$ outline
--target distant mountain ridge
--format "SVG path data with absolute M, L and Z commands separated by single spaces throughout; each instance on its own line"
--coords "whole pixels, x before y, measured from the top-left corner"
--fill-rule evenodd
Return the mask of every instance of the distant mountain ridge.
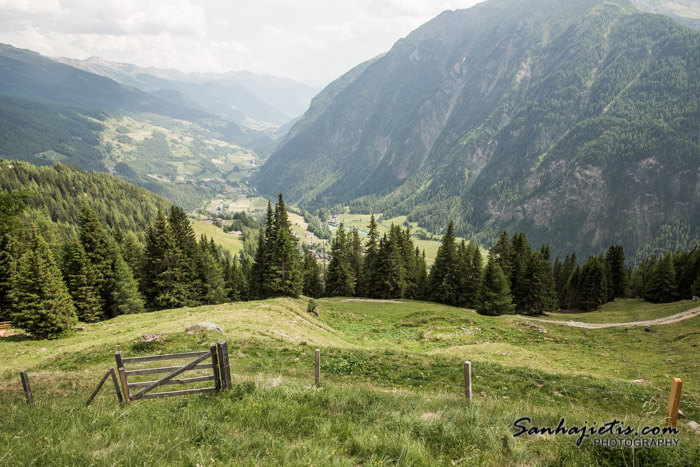
M 129 85 L 147 92 L 170 90 L 177 91 L 193 101 L 202 109 L 232 119 L 238 123 L 255 128 L 280 127 L 307 111 L 310 100 L 320 89 L 288 79 L 242 71 L 223 73 L 184 73 L 177 70 L 160 69 L 152 67 L 144 68 L 131 64 L 112 62 L 96 57 L 80 60 L 60 57 L 53 60 L 99 75 L 108 77 L 120 83 Z
M 613 243 L 622 243 L 629 251 L 638 251 L 650 243 L 682 248 L 700 239 L 700 103 L 700 34 L 664 16 L 644 14 L 625 1 L 489 0 L 467 10 L 447 11 L 401 40 L 385 55 L 330 84 L 319 96 L 252 180 L 267 195 L 283 191 L 289 200 L 307 208 L 349 204 L 352 210 L 382 212 L 389 216 L 402 215 L 438 231 L 454 218 L 459 234 L 490 243 L 502 229 L 526 231 L 533 242 L 550 241 L 554 253 L 596 253 Z

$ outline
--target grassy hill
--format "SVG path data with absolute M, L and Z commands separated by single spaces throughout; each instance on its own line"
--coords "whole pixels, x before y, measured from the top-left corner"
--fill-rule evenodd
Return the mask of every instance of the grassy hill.
M 0 403 L 7 413 L 0 431 L 0 444 L 11 447 L 0 455 L 0 464 L 101 464 L 386 465 L 569 465 L 624 464 L 695 465 L 700 461 L 700 437 L 687 429 L 687 421 L 700 419 L 700 365 L 698 354 L 700 317 L 644 331 L 644 327 L 588 330 L 547 323 L 527 324 L 519 316 L 485 317 L 468 310 L 421 302 L 320 299 L 320 319 L 306 313 L 306 299 L 281 299 L 162 311 L 87 325 L 87 330 L 56 341 L 36 341 L 16 336 L 0 340 Z M 113 351 L 122 350 L 126 356 L 198 350 L 222 338 L 229 341 L 234 388 L 222 394 L 150 400 L 119 408 L 113 393 L 104 390 L 89 409 L 84 402 L 104 371 L 114 364 Z M 563 416 L 568 425 L 619 420 L 634 428 L 662 425 L 672 376 L 684 381 L 678 448 L 628 450 L 594 448 L 590 439 L 577 448 L 574 436 L 513 436 L 513 421 L 527 415 L 538 426 L 555 426 Z M 579 318 L 594 321 L 604 315 L 623 322 L 640 304 L 636 301 L 621 301 Z M 17 371 L 28 368 L 35 397 L 35 407 L 25 408 Z M 470 404 L 464 400 L 462 361 L 472 360 L 475 398 Z M 213 332 L 185 333 L 185 328 L 201 321 L 213 321 L 223 327 L 223 335 Z M 322 387 L 313 386 L 313 351 L 322 349 Z M 163 341 L 146 344 L 137 341 L 142 334 L 163 333 Z M 689 301 L 673 304 L 677 311 L 694 308 L 697 304 Z M 640 312 L 646 318 L 655 316 L 652 305 Z

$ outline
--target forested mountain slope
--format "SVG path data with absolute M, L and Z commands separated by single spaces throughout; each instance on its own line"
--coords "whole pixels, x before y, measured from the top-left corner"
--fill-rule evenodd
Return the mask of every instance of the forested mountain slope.
M 289 199 L 309 208 L 345 204 L 356 210 L 409 215 L 409 219 L 437 230 L 454 218 L 457 233 L 490 243 L 501 230 L 525 231 L 533 242 L 549 241 L 554 254 L 598 252 L 607 245 L 621 243 L 632 253 L 653 240 L 683 248 L 699 238 L 700 110 L 700 34 L 665 16 L 642 13 L 626 1 L 490 0 L 469 9 L 445 12 L 395 44 L 389 53 L 364 66 L 360 74 L 340 84 L 319 114 L 312 107 L 290 132 L 289 137 L 253 178 L 259 189 L 271 195 L 283 190 Z
M 24 203 L 36 212 L 45 215 L 45 219 L 57 224 L 59 233 L 77 232 L 82 206 L 87 203 L 112 235 L 119 230 L 125 233 L 133 232 L 143 240 L 149 222 L 153 222 L 159 209 L 166 210 L 172 205 L 163 198 L 145 189 L 133 185 L 108 174 L 100 173 L 90 173 L 58 162 L 52 167 L 38 167 L 26 162 L 0 160 L 0 193 L 18 190 L 30 194 Z

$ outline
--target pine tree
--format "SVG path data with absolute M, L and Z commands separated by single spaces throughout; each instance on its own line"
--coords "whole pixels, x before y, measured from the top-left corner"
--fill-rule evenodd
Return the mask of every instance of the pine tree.
M 315 257 L 312 253 L 307 251 L 304 256 L 303 271 L 304 282 L 303 289 L 303 295 L 314 298 L 320 298 L 323 294 L 323 285 L 321 281 L 319 265 Z
M 607 278 L 604 263 L 596 256 L 591 256 L 582 269 L 581 274 L 578 301 L 580 308 L 588 311 L 595 310 L 607 301 L 608 294 L 607 285 Z
M 112 300 L 112 294 L 114 287 L 113 266 L 115 251 L 95 213 L 86 203 L 82 209 L 79 224 L 79 238 L 87 259 L 94 282 L 95 291 L 100 300 L 101 312 L 101 317 L 114 316 L 112 308 L 115 304 Z
M 464 306 L 471 308 L 475 306 L 478 293 L 481 284 L 483 272 L 483 259 L 480 250 L 473 242 L 469 242 L 466 248 L 466 255 L 471 257 L 467 265 L 466 275 L 462 291 Z
M 197 261 L 196 270 L 198 274 L 198 281 L 201 286 L 201 293 L 200 298 L 202 304 L 219 304 L 225 302 L 230 291 L 226 286 L 223 269 L 209 242 L 206 237 L 202 234 L 198 247 L 199 251 L 196 255 Z
M 392 298 L 403 298 L 407 287 L 406 276 L 406 272 L 400 244 L 400 227 L 397 231 L 392 223 L 389 236 L 385 235 L 380 243 L 377 268 L 378 284 L 377 293 L 379 297 L 387 299 Z
M 611 273 L 611 282 L 608 287 L 612 289 L 613 300 L 615 298 L 621 298 L 626 296 L 627 282 L 627 271 L 625 267 L 625 257 L 622 245 L 613 245 L 607 250 L 606 259 L 610 265 Z
M 35 336 L 52 338 L 56 337 L 76 324 L 77 319 L 72 301 L 65 284 L 62 279 L 60 271 L 47 244 L 35 229 L 31 234 L 30 247 L 19 259 L 17 269 L 17 275 L 12 288 L 11 297 L 13 305 L 11 316 L 14 326 L 21 328 Z
M 360 290 L 359 295 L 371 298 L 376 297 L 377 268 L 379 241 L 378 228 L 373 213 L 370 220 L 365 248 L 365 252 L 362 265 L 362 270 L 360 276 L 361 280 L 359 286 Z
M 510 280 L 511 292 L 513 296 L 513 300 L 517 311 L 522 312 L 528 311 L 530 298 L 530 294 L 533 293 L 530 286 L 530 277 L 528 277 L 528 268 L 531 262 L 531 249 L 524 232 L 514 233 L 510 250 L 511 257 L 509 262 L 511 269 Z
M 210 303 L 211 298 L 208 285 L 202 283 L 202 271 L 198 269 L 202 263 L 209 261 L 198 257 L 201 251 L 198 247 L 196 235 L 188 218 L 184 211 L 176 206 L 172 206 L 168 218 L 168 225 L 176 247 L 174 260 L 175 266 L 181 275 L 182 302 L 191 305 L 197 305 L 203 303 Z
M 144 279 L 144 296 L 146 300 L 147 307 L 152 310 L 182 307 L 188 305 L 187 289 L 183 287 L 183 275 L 177 267 L 177 254 L 175 242 L 170 231 L 167 221 L 163 213 L 159 211 L 155 224 L 149 226 L 147 232 L 146 257 Z
M 67 251 L 66 272 L 65 276 L 68 289 L 75 307 L 78 319 L 85 322 L 96 322 L 103 318 L 103 313 L 99 291 L 95 285 L 96 276 L 81 243 L 75 242 L 69 246 Z
M 10 320 L 10 314 L 12 306 L 10 295 L 17 273 L 17 259 L 21 255 L 20 244 L 13 233 L 7 232 L 0 234 L 0 321 L 6 321 Z
M 436 258 L 429 275 L 430 293 L 432 300 L 450 305 L 457 305 L 459 298 L 459 292 L 458 261 L 453 223 L 451 220 L 448 225 L 447 229 L 437 253 Z
M 353 272 L 354 282 L 356 285 L 355 295 L 359 295 L 359 285 L 362 281 L 362 262 L 363 258 L 362 249 L 362 245 L 359 234 L 358 229 L 352 229 L 352 236 L 350 260 Z
M 665 255 L 663 259 L 657 263 L 649 279 L 644 295 L 645 300 L 656 303 L 664 303 L 674 301 L 676 289 L 675 278 L 675 272 L 672 255 L 670 252 Z
M 564 288 L 566 293 L 565 298 L 566 308 L 572 310 L 580 309 L 580 303 L 579 303 L 581 284 L 581 276 L 582 272 L 580 267 L 577 264 L 568 279 Z
M 266 276 L 266 284 L 269 288 L 269 293 L 273 296 L 284 296 L 297 297 L 302 293 L 303 279 L 297 249 L 296 239 L 292 235 L 283 197 L 280 193 L 274 217 L 274 223 L 273 240 L 270 248 L 268 276 Z
M 528 286 L 528 292 L 525 298 L 524 311 L 529 314 L 541 314 L 555 309 L 556 305 L 556 292 L 550 263 L 542 255 L 540 251 L 535 251 L 530 258 L 526 274 Z
M 510 291 L 507 279 L 496 259 L 494 255 L 490 255 L 484 272 L 484 276 L 477 296 L 476 305 L 476 311 L 480 314 L 493 316 L 512 313 L 515 308 L 512 302 Z
M 489 257 L 494 256 L 510 284 L 512 272 L 511 257 L 512 259 L 512 248 L 507 231 L 503 231 L 496 243 L 491 249 L 489 253 Z
M 350 259 L 347 255 L 347 238 L 343 226 L 342 221 L 331 243 L 331 260 L 328 267 L 327 275 L 326 288 L 325 286 L 327 296 L 353 296 L 355 287 Z
M 425 251 L 421 252 L 417 246 L 415 250 L 416 264 L 416 290 L 415 295 L 413 298 L 417 300 L 426 300 L 427 298 L 428 277 L 427 270 L 427 265 L 425 257 Z
M 121 254 L 117 254 L 114 263 L 114 271 L 115 287 L 113 293 L 113 303 L 115 303 L 114 311 L 116 315 L 141 313 L 145 311 L 144 301 L 138 289 L 138 282 L 134 277 L 131 269 L 121 256 Z

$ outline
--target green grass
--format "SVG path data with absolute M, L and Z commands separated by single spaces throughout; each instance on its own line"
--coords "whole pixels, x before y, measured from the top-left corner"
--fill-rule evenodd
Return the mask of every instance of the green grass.
M 306 313 L 306 299 L 276 299 L 263 301 L 181 309 L 118 317 L 109 321 L 87 325 L 87 330 L 54 341 L 39 341 L 17 336 L 0 340 L 0 404 L 5 415 L 0 430 L 0 445 L 11 447 L 0 451 L 0 465 L 162 464 L 311 465 L 483 465 L 697 465 L 700 460 L 700 437 L 686 429 L 686 421 L 700 419 L 698 344 L 700 317 L 644 331 L 617 329 L 586 330 L 545 323 L 546 334 L 524 325 L 518 316 L 485 317 L 468 310 L 421 302 L 377 302 L 319 299 L 320 319 Z M 229 342 L 234 389 L 221 394 L 140 401 L 121 408 L 107 385 L 89 409 L 83 404 L 105 370 L 114 364 L 115 349 L 129 356 L 199 350 L 222 338 Z M 525 436 L 513 439 L 513 422 L 521 416 L 531 417 L 535 426 L 555 425 L 563 416 L 568 424 L 604 423 L 617 418 L 634 427 L 662 425 L 670 382 L 672 376 L 684 378 L 679 448 L 613 450 L 593 447 L 590 440 L 578 447 L 570 436 Z M 625 300 L 603 308 L 615 321 L 640 313 L 653 313 L 651 305 Z M 34 407 L 25 407 L 17 371 L 28 368 L 36 401 Z M 463 399 L 463 360 L 472 360 L 474 400 L 469 404 Z M 202 320 L 221 324 L 224 335 L 214 332 L 187 334 L 184 329 Z M 313 387 L 313 349 L 322 349 L 322 387 Z M 137 342 L 139 336 L 158 332 L 164 335 L 163 341 L 147 344 Z
M 214 238 L 215 243 L 216 243 L 229 251 L 233 254 L 236 254 L 243 250 L 243 243 L 241 237 L 223 232 L 223 230 L 212 224 L 194 220 L 191 219 L 191 224 L 198 239 L 202 233 L 209 238 Z

